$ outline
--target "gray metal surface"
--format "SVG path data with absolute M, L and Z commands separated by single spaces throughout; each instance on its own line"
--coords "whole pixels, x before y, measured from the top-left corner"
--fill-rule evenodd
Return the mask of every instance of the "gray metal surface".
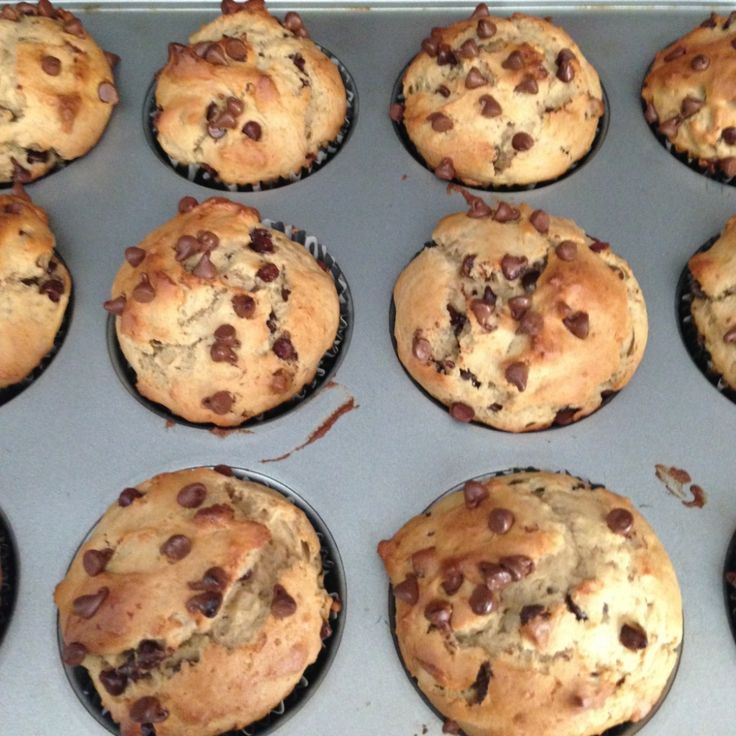
M 106 350 L 104 301 L 124 250 L 173 214 L 182 195 L 208 196 L 208 190 L 187 183 L 160 162 L 146 144 L 141 122 L 143 100 L 153 72 L 165 61 L 167 40 L 180 40 L 215 12 L 87 12 L 82 17 L 102 46 L 124 57 L 118 71 L 122 101 L 100 145 L 87 157 L 28 189 L 50 213 L 61 251 L 75 279 L 76 307 L 66 343 L 42 378 L 0 410 L 0 504 L 15 532 L 20 558 L 20 585 L 16 611 L 0 650 L 0 733 L 4 736 L 99 736 L 104 732 L 77 701 L 58 662 L 52 594 L 82 536 L 121 489 L 168 469 L 223 462 L 263 472 L 293 488 L 316 508 L 334 534 L 346 568 L 349 598 L 345 634 L 331 671 L 307 705 L 278 732 L 284 736 L 393 735 L 440 734 L 440 726 L 405 678 L 387 627 L 386 579 L 374 547 L 443 491 L 470 476 L 519 464 L 572 470 L 633 498 L 663 539 L 682 582 L 687 630 L 680 672 L 664 706 L 642 733 L 650 736 L 734 733 L 730 688 L 736 669 L 736 650 L 724 611 L 721 567 L 736 520 L 733 483 L 736 407 L 717 392 L 691 362 L 676 329 L 674 299 L 676 281 L 687 257 L 736 211 L 736 189 L 709 181 L 669 156 L 643 122 L 637 93 L 653 52 L 692 27 L 704 11 L 560 10 L 555 13 L 600 72 L 611 102 L 611 125 L 600 153 L 575 175 L 539 191 L 503 196 L 573 218 L 628 259 L 642 285 L 649 309 L 650 340 L 642 365 L 628 387 L 603 410 L 577 424 L 550 432 L 516 436 L 456 423 L 414 388 L 395 357 L 387 328 L 391 286 L 441 216 L 465 206 L 406 153 L 392 131 L 386 108 L 395 78 L 430 27 L 464 16 L 466 6 L 456 10 L 322 10 L 303 14 L 313 36 L 342 59 L 354 76 L 359 92 L 359 117 L 352 137 L 341 153 L 316 176 L 272 192 L 232 195 L 272 218 L 290 222 L 321 238 L 350 281 L 355 307 L 354 333 L 335 385 L 293 413 L 252 431 L 223 437 L 180 425 L 171 428 L 129 396 L 116 377 Z M 684 467 L 709 494 L 705 509 L 688 509 L 667 493 L 654 476 L 655 462 Z M 342 417 L 325 437 L 281 462 L 261 464 L 301 443 L 351 394 L 360 407 Z

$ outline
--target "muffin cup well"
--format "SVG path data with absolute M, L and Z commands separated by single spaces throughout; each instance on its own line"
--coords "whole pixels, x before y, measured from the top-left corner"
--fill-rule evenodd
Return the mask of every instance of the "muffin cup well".
M 15 606 L 17 594 L 19 567 L 15 544 L 10 525 L 0 510 L 0 644 L 1 644 L 10 622 Z
M 229 466 L 235 478 L 262 484 L 278 493 L 304 513 L 315 530 L 320 543 L 325 589 L 336 603 L 328 619 L 331 632 L 323 641 L 322 648 L 316 660 L 304 672 L 301 679 L 292 691 L 265 717 L 239 730 L 226 732 L 221 736 L 267 736 L 297 713 L 306 703 L 325 677 L 336 655 L 342 636 L 346 617 L 347 591 L 345 572 L 340 554 L 332 534 L 316 510 L 301 496 L 284 484 L 259 472 Z M 71 688 L 88 713 L 111 734 L 119 734 L 119 729 L 102 703 L 87 670 L 82 666 L 70 666 L 62 662 L 63 645 L 58 612 L 56 619 L 58 652 L 61 664 Z M 97 525 L 99 519 L 80 542 L 81 547 Z M 72 556 L 73 561 L 78 551 L 78 547 Z M 154 729 L 149 736 L 156 736 Z
M 392 296 L 389 308 L 389 332 L 394 352 L 398 361 L 406 375 L 417 389 L 434 404 L 442 409 L 444 413 L 449 413 L 450 408 L 430 393 L 414 378 L 400 359 L 395 334 L 396 309 L 394 300 Z M 523 431 L 522 434 L 532 434 L 540 432 L 544 432 L 578 424 L 599 411 L 614 399 L 621 391 L 609 391 L 601 394 L 601 403 L 596 409 L 585 416 L 573 421 L 554 421 L 547 427 Z M 507 433 L 508 431 L 500 428 L 494 427 L 474 418 L 469 424 L 487 429 L 487 430 Z M 432 241 L 425 243 L 425 247 L 432 247 Z M 422 251 L 417 251 L 411 260 L 415 259 Z
M 723 581 L 724 599 L 731 632 L 736 641 L 736 534 L 735 532 L 729 544 L 724 563 Z
M 696 284 L 687 263 L 679 278 L 676 291 L 676 314 L 680 334 L 687 351 L 693 361 L 711 385 L 732 402 L 736 404 L 736 390 L 727 384 L 721 375 L 713 366 L 710 354 L 705 347 L 691 314 L 691 305 Z M 696 253 L 707 251 L 715 243 L 719 236 L 714 236 L 699 248 Z
M 352 76 L 345 65 L 331 52 L 319 44 L 315 44 L 318 48 L 338 69 L 346 91 L 347 107 L 345 120 L 335 139 L 324 146 L 317 151 L 313 163 L 288 176 L 252 184 L 225 184 L 207 166 L 180 163 L 165 152 L 158 142 L 154 126 L 154 117 L 157 111 L 155 97 L 155 79 L 150 85 L 145 98 L 143 110 L 143 124 L 146 140 L 158 158 L 182 177 L 191 182 L 216 190 L 236 192 L 256 192 L 276 189 L 301 180 L 323 168 L 337 155 L 350 136 L 357 117 L 358 106 L 357 89 Z
M 26 390 L 45 371 L 61 348 L 68 332 L 72 318 L 74 306 L 74 282 L 72 278 L 69 297 L 63 318 L 54 340 L 52 347 L 37 366 L 24 379 L 17 383 L 0 389 L 0 407 Z M 58 261 L 69 271 L 66 263 L 56 249 L 51 259 Z
M 598 122 L 597 130 L 589 151 L 566 171 L 558 177 L 530 184 L 518 185 L 476 185 L 468 184 L 456 177 L 448 182 L 475 190 L 504 193 L 528 191 L 545 187 L 563 180 L 570 176 L 579 170 L 594 157 L 601 147 L 607 134 L 610 117 L 610 102 L 605 88 L 601 82 L 601 88 L 604 105 L 604 112 Z M 391 122 L 395 133 L 406 150 L 419 164 L 434 175 L 434 171 L 425 161 L 410 138 L 402 121 L 398 122 L 392 118 Z M 405 101 L 403 93 L 403 81 L 404 75 L 411 61 L 404 66 L 393 86 L 390 103 L 403 105 Z
M 648 714 L 638 722 L 627 722 L 608 729 L 597 736 L 632 736 L 640 731 L 654 716 L 666 698 L 677 675 L 682 655 L 682 642 L 678 650 L 676 663 L 661 695 Z M 393 643 L 398 657 L 405 674 L 425 704 L 440 720 L 445 721 L 445 717 L 431 702 L 421 689 L 407 667 L 402 656 L 396 632 L 396 606 L 392 587 L 389 582 L 388 589 L 388 610 L 389 626 Z M 465 480 L 442 493 L 423 509 L 422 513 L 427 513 L 435 504 L 448 495 L 462 490 L 467 480 L 486 481 L 492 478 L 506 476 L 524 472 L 539 472 L 540 468 L 530 467 L 516 467 L 487 473 Z M 591 491 L 605 486 L 587 481 L 566 471 L 552 471 L 567 473 L 589 485 Z M 736 552 L 736 544 L 731 545 Z M 733 633 L 736 637 L 736 627 Z M 736 588 L 734 599 L 736 602 Z
M 304 386 L 298 394 L 287 401 L 257 416 L 249 418 L 236 427 L 220 428 L 211 423 L 195 423 L 178 416 L 162 405 L 145 398 L 136 389 L 136 374 L 124 356 L 118 342 L 114 315 L 108 315 L 106 326 L 106 341 L 114 370 L 125 387 L 136 400 L 152 412 L 165 419 L 185 426 L 204 429 L 229 431 L 252 425 L 256 426 L 280 417 L 307 402 L 334 376 L 347 350 L 352 334 L 353 320 L 353 304 L 351 292 L 346 277 L 333 257 L 316 237 L 290 225 L 265 218 L 262 224 L 283 233 L 291 240 L 303 246 L 333 277 L 338 296 L 340 313 L 337 333 L 332 347 L 322 356 L 313 380 Z

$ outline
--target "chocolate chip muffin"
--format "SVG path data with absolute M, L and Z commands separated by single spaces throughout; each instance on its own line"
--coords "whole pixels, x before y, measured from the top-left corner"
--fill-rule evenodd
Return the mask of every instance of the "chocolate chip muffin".
M 17 186 L 12 194 L 0 195 L 0 390 L 23 381 L 52 349 L 67 307 L 71 290 L 71 279 L 67 270 L 54 253 L 55 239 L 48 225 L 48 216 L 44 210 L 31 202 L 30 198 Z
M 569 475 L 535 471 L 465 483 L 464 489 L 445 496 L 427 511 L 408 522 L 392 539 L 380 543 L 378 549 L 391 581 L 396 608 L 396 635 L 404 664 L 430 702 L 454 725 L 469 736 L 593 736 L 621 723 L 643 719 L 660 698 L 676 665 L 682 634 L 681 598 L 676 576 L 661 542 L 630 501 Z
M 338 69 L 309 38 L 300 16 L 290 11 L 282 23 L 268 13 L 262 0 L 249 0 L 242 5 L 232 0 L 222 0 L 222 15 L 191 36 L 188 45 L 170 43 L 168 61 L 157 77 L 155 96 L 157 108 L 154 123 L 157 139 L 164 151 L 177 163 L 205 167 L 223 183 L 242 185 L 266 182 L 291 175 L 312 164 L 321 148 L 336 138 L 344 122 L 347 108 L 346 92 Z
M 736 13 L 732 13 L 726 18 L 713 14 L 698 27 L 657 53 L 645 78 L 641 92 L 645 107 L 645 119 L 678 152 L 686 155 L 691 162 L 707 173 L 729 178 L 736 176 L 736 111 L 732 104 L 731 80 L 736 76 Z
M 501 201 L 493 210 L 479 198 L 467 195 L 470 211 L 446 216 L 434 230 L 432 240 L 405 268 L 394 287 L 395 321 L 394 333 L 398 357 L 411 376 L 430 394 L 449 407 L 450 415 L 462 422 L 478 421 L 499 429 L 515 432 L 543 429 L 553 424 L 568 424 L 590 414 L 630 380 L 641 359 L 647 339 L 647 314 L 641 290 L 628 264 L 612 252 L 608 244 L 589 237 L 573 221 L 552 216 L 522 204 L 517 208 Z
M 40 0 L 37 5 L 26 2 L 0 6 L 0 44 L 4 51 L 0 61 L 0 181 L 29 182 L 43 175 L 60 163 L 80 157 L 89 151 L 101 137 L 118 99 L 112 70 L 118 59 L 115 55 L 101 50 L 77 17 L 70 12 L 53 6 L 49 0 Z
M 334 281 L 307 250 L 278 231 L 263 225 L 258 211 L 223 198 L 210 198 L 198 205 L 191 196 L 181 200 L 178 215 L 148 235 L 139 245 L 125 250 L 125 261 L 113 282 L 112 297 L 104 306 L 115 316 L 119 346 L 136 375 L 138 392 L 190 421 L 233 427 L 294 397 L 314 377 L 322 356 L 335 341 L 339 320 L 339 302 Z
M 692 293 L 691 314 L 701 343 L 710 355 L 712 367 L 732 389 L 736 390 L 736 217 L 731 217 L 719 237 L 709 249 L 698 253 L 689 260 L 688 267 L 696 285 Z
M 546 20 L 515 13 L 509 18 L 490 16 L 487 6 L 482 2 L 470 18 L 443 28 L 433 28 L 430 36 L 422 41 L 422 48 L 403 75 L 404 109 L 392 109 L 394 119 L 402 117 L 406 132 L 429 167 L 442 179 L 457 179 L 471 185 L 498 186 L 534 184 L 561 176 L 590 150 L 604 107 L 598 74 L 569 35 Z
M 104 704 L 121 728 L 122 736 L 141 736 L 155 732 L 157 736 L 210 735 L 239 729 L 267 714 L 293 689 L 307 666 L 317 658 L 332 600 L 323 588 L 319 540 L 304 513 L 266 486 L 233 478 L 231 469 L 218 466 L 219 472 L 202 468 L 162 474 L 134 488 L 126 488 L 104 515 L 80 549 L 55 593 L 66 662 L 87 668 Z

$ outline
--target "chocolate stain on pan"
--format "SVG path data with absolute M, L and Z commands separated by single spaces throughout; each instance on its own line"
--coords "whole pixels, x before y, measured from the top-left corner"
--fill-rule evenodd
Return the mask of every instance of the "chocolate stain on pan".
M 247 434 L 254 434 L 253 430 L 249 430 L 244 428 L 232 428 L 214 427 L 207 430 L 212 434 L 218 438 L 223 439 L 234 433 Z
M 684 506 L 690 508 L 702 508 L 706 504 L 707 498 L 706 494 L 702 487 L 691 482 L 692 479 L 689 473 L 683 469 L 672 466 L 667 466 L 660 464 L 655 464 L 655 471 L 656 477 L 663 483 L 670 494 L 679 499 Z M 685 488 L 690 483 L 689 489 Z
M 342 404 L 330 414 L 324 422 L 311 433 L 306 441 L 292 450 L 277 457 L 272 458 L 262 459 L 258 462 L 265 463 L 278 462 L 286 459 L 294 453 L 299 451 L 326 435 L 332 428 L 339 418 L 345 414 L 360 407 L 356 404 L 354 397 L 351 397 Z

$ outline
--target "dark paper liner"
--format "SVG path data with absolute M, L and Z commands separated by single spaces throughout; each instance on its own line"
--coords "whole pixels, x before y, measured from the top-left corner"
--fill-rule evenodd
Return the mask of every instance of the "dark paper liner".
M 679 669 L 683 649 L 682 642 L 679 648 L 675 665 L 665 685 L 663 692 L 648 714 L 638 722 L 626 722 L 606 730 L 596 736 L 632 736 L 640 731 L 654 716 L 668 695 Z M 405 674 L 424 703 L 443 722 L 447 718 L 435 707 L 419 686 L 417 681 L 407 667 L 402 656 L 396 632 L 396 607 L 392 587 L 389 582 L 388 591 L 388 611 L 389 625 L 394 646 L 398 657 Z M 496 477 L 500 477 L 527 472 L 540 472 L 540 468 L 532 467 L 517 467 L 486 473 L 466 480 L 452 487 L 433 500 L 421 513 L 426 513 L 436 504 L 448 495 L 462 490 L 467 480 L 485 481 Z M 586 480 L 565 470 L 548 472 L 563 473 L 579 480 L 591 490 L 606 487 L 601 484 L 594 483 Z
M 54 340 L 51 350 L 43 357 L 41 361 L 28 376 L 18 383 L 0 389 L 0 407 L 26 390 L 49 366 L 60 349 L 66 337 L 71 323 L 74 306 L 74 282 L 70 273 L 71 283 L 71 290 L 63 318 Z M 57 251 L 54 251 L 53 258 L 62 264 L 70 274 L 66 263 Z
M 489 425 L 475 419 L 468 423 L 492 431 L 508 434 L 531 434 L 559 429 L 564 427 L 575 426 L 589 417 L 595 414 L 613 400 L 621 391 L 607 392 L 602 398 L 601 404 L 596 409 L 575 421 L 564 423 L 553 422 L 547 427 L 535 429 L 525 429 L 520 432 L 513 432 Z M 434 404 L 442 409 L 444 414 L 449 415 L 449 407 L 431 394 L 413 377 L 399 357 L 397 342 L 395 335 L 395 329 L 396 309 L 393 295 L 389 307 L 389 332 L 395 355 L 405 374 L 419 391 Z M 423 251 L 419 251 L 414 255 L 413 260 Z
M 275 491 L 304 512 L 315 530 L 320 543 L 325 589 L 333 599 L 342 603 L 339 611 L 330 613 L 329 618 L 332 634 L 323 641 L 321 650 L 315 662 L 308 666 L 294 689 L 266 716 L 242 729 L 224 732 L 221 736 L 267 736 L 290 719 L 304 706 L 324 679 L 337 653 L 344 629 L 347 604 L 347 591 L 346 580 L 342 559 L 332 534 L 318 513 L 307 501 L 286 485 L 256 471 L 232 468 L 234 476 L 240 479 L 259 483 Z M 57 644 L 60 661 L 72 690 L 89 714 L 111 734 L 120 734 L 119 729 L 104 706 L 87 671 L 83 666 L 72 667 L 62 662 L 63 642 L 57 613 Z M 99 519 L 85 537 L 85 541 L 98 523 Z M 72 559 L 77 555 L 78 547 Z
M 678 281 L 676 293 L 676 314 L 680 334 L 687 351 L 693 361 L 711 385 L 732 402 L 736 404 L 736 390 L 727 384 L 719 372 L 714 368 L 710 354 L 705 347 L 704 342 L 691 315 L 691 305 L 695 284 L 695 280 L 690 272 L 688 264 L 686 264 Z M 715 243 L 719 236 L 714 236 L 698 249 L 697 254 L 706 251 Z
M 351 292 L 346 277 L 333 257 L 316 237 L 285 223 L 270 220 L 266 218 L 262 224 L 285 234 L 289 239 L 301 245 L 320 263 L 324 265 L 333 277 L 338 296 L 340 313 L 337 334 L 332 346 L 323 356 L 319 363 L 314 379 L 302 388 L 298 394 L 287 401 L 257 416 L 249 418 L 239 425 L 232 427 L 220 427 L 212 423 L 195 423 L 178 416 L 162 405 L 145 398 L 136 389 L 136 374 L 121 351 L 116 332 L 114 315 L 108 315 L 106 326 L 106 339 L 111 360 L 116 374 L 130 394 L 145 407 L 162 418 L 184 426 L 209 430 L 235 430 L 239 427 L 263 424 L 290 412 L 308 401 L 333 377 L 344 357 L 352 335 L 353 319 L 353 304 Z
M 19 568 L 15 543 L 10 525 L 0 509 L 0 645 L 9 626 L 14 609 L 17 595 Z
M 315 44 L 318 48 L 338 69 L 346 91 L 347 107 L 345 120 L 335 139 L 318 150 L 313 163 L 288 176 L 252 184 L 225 184 L 205 167 L 195 164 L 181 164 L 165 152 L 158 142 L 153 123 L 156 111 L 155 92 L 156 81 L 152 82 L 146 94 L 143 111 L 143 124 L 146 140 L 158 158 L 180 176 L 191 182 L 213 189 L 234 192 L 257 192 L 280 188 L 301 180 L 315 173 L 324 167 L 338 154 L 349 138 L 357 116 L 358 106 L 357 88 L 351 74 L 345 65 L 333 54 L 323 46 Z
M 736 578 L 732 584 L 727 577 L 736 573 L 736 534 L 735 532 L 729 544 L 724 563 L 723 580 L 724 600 L 728 619 L 732 635 L 736 641 Z
M 610 102 L 605 88 L 601 82 L 602 97 L 604 104 L 604 114 L 599 120 L 595 136 L 589 150 L 584 156 L 574 163 L 560 176 L 534 183 L 518 185 L 480 185 L 468 184 L 457 177 L 449 181 L 441 180 L 446 183 L 453 183 L 471 189 L 481 191 L 504 193 L 522 192 L 542 188 L 564 180 L 578 171 L 595 156 L 602 146 L 608 130 L 610 118 Z M 397 122 L 391 119 L 392 126 L 397 136 L 408 153 L 422 166 L 435 176 L 434 171 L 425 161 L 410 138 L 402 122 Z M 411 62 L 410 60 L 403 68 L 393 86 L 391 97 L 391 104 L 404 104 L 405 100 L 403 93 L 403 77 Z

